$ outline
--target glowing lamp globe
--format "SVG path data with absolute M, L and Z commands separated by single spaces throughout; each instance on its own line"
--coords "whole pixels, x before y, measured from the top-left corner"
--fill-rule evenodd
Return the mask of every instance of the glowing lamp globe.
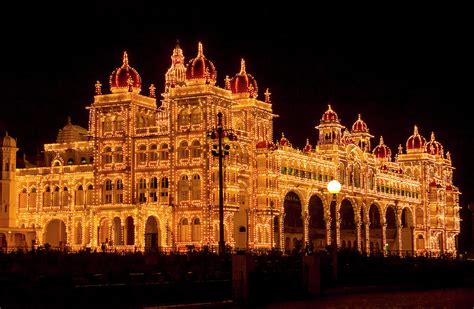
M 328 191 L 332 194 L 336 194 L 340 192 L 341 188 L 341 184 L 336 180 L 333 180 L 329 182 L 327 186 Z

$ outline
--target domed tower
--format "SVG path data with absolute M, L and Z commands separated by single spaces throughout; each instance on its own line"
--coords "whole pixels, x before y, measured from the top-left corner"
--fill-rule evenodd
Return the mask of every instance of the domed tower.
M 257 98 L 258 92 L 258 88 L 257 83 L 254 77 L 246 72 L 245 60 L 241 58 L 241 67 L 240 72 L 233 77 L 230 82 L 230 89 L 232 93 L 234 98 Z
M 367 125 L 361 118 L 361 114 L 358 114 L 358 118 L 353 125 L 351 135 L 353 139 L 355 144 L 356 144 L 364 151 L 369 152 L 371 148 L 371 141 L 370 141 L 373 136 L 369 134 L 369 129 Z
M 217 73 L 214 64 L 204 56 L 203 50 L 203 46 L 200 41 L 198 44 L 198 52 L 196 58 L 190 60 L 186 69 L 186 73 L 187 85 L 199 85 L 208 84 L 215 85 L 217 76 Z
M 422 136 L 419 134 L 417 126 L 415 124 L 414 129 L 414 133 L 408 139 L 406 143 L 406 150 L 408 154 L 413 153 L 421 153 L 425 151 L 426 139 Z
M 165 93 L 169 92 L 169 88 L 177 87 L 185 85 L 186 79 L 186 68 L 184 64 L 184 59 L 183 52 L 179 45 L 179 42 L 177 42 L 176 46 L 173 50 L 171 57 L 172 62 L 171 66 L 168 70 L 165 75 Z
M 58 133 L 56 142 L 59 143 L 68 143 L 82 141 L 87 141 L 88 139 L 88 134 L 89 134 L 88 130 L 80 126 L 72 124 L 71 119 L 72 118 L 68 117 L 68 121 L 66 125 L 61 129 L 60 129 Z
M 131 92 L 140 93 L 141 91 L 141 86 L 142 82 L 139 74 L 134 68 L 129 65 L 129 62 L 127 52 L 124 52 L 123 58 L 123 62 L 122 66 L 114 70 L 110 76 L 109 81 L 111 93 Z
M 341 125 L 336 112 L 332 110 L 331 105 L 328 105 L 328 109 L 323 115 L 319 125 L 315 128 L 319 130 L 319 136 L 318 145 L 331 145 L 335 144 L 340 145 L 340 140 L 342 136 L 342 129 L 345 127 Z
M 0 139 L 0 154 L 1 164 L 0 185 L 1 183 L 0 192 L 0 227 L 16 227 L 17 209 L 16 188 L 17 186 L 15 177 L 16 167 L 16 153 L 18 150 L 15 139 L 10 136 L 6 133 L 4 137 Z
M 435 135 L 433 131 L 431 134 L 431 140 L 427 143 L 426 144 L 425 149 L 426 147 L 426 152 L 432 155 L 439 156 L 443 157 L 444 153 L 444 150 L 442 144 L 435 140 Z
M 390 162 L 391 160 L 392 153 L 389 147 L 384 144 L 384 141 L 382 136 L 381 135 L 379 144 L 374 148 L 372 153 L 376 158 L 376 159 L 381 161 L 384 162 Z

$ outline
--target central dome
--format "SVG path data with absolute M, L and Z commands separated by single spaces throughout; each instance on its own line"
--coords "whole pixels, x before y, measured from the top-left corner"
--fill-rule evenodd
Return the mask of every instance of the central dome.
M 186 78 L 189 85 L 196 84 L 208 84 L 214 85 L 216 82 L 217 73 L 214 64 L 204 56 L 202 43 L 200 41 L 198 44 L 198 53 L 196 58 L 190 60 L 187 67 L 186 74 Z
M 324 113 L 322 117 L 321 122 L 325 123 L 330 122 L 339 122 L 338 116 L 335 111 L 333 111 L 330 104 L 328 104 L 328 110 Z

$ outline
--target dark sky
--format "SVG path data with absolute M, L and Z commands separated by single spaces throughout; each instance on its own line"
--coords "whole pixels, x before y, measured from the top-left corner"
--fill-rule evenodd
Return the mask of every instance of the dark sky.
M 266 87 L 270 88 L 275 113 L 281 115 L 275 122 L 275 136 L 280 137 L 282 130 L 293 144 L 302 147 L 307 136 L 314 145 L 316 141 L 316 126 L 329 100 L 345 126 L 351 126 L 360 112 L 375 137 L 373 145 L 377 144 L 381 134 L 394 153 L 399 143 L 405 144 L 416 123 L 422 135 L 429 139 L 431 131 L 435 131 L 437 138 L 452 155 L 455 170 L 455 182 L 463 193 L 461 200 L 463 206 L 473 201 L 473 134 L 470 111 L 472 82 L 471 73 L 473 69 L 470 24 L 466 9 L 443 7 L 408 7 L 330 8 L 317 5 L 313 8 L 287 4 L 283 6 L 272 5 L 267 7 L 249 2 L 222 3 L 210 8 L 197 3 L 175 8 L 163 7 L 159 0 L 154 5 L 134 4 L 123 4 L 116 2 L 89 5 L 69 4 L 60 6 L 41 3 L 34 5 L 19 3 L 3 10 L 4 17 L 0 22 L 2 39 L 0 77 L 3 89 L 0 129 L 18 138 L 20 151 L 32 154 L 46 142 L 54 142 L 58 129 L 65 124 L 67 115 L 71 115 L 74 123 L 87 127 L 87 112 L 84 108 L 92 102 L 95 81 L 99 80 L 106 86 L 112 70 L 121 64 L 123 49 L 128 51 L 131 65 L 139 71 L 144 82 L 144 93 L 151 82 L 161 91 L 175 41 L 179 39 L 187 60 L 195 56 L 198 40 L 203 42 L 205 55 L 214 62 L 218 71 L 218 82 L 222 87 L 224 76 L 238 73 L 241 56 L 247 60 L 247 71 L 256 77 L 262 98 Z

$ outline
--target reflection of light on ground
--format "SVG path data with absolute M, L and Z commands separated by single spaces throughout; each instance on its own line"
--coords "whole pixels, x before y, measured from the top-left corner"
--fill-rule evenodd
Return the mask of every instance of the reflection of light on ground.
M 474 287 L 469 288 L 457 288 L 438 290 L 406 291 L 385 291 L 344 295 L 324 295 L 317 299 L 312 300 L 288 302 L 268 305 L 264 308 L 360 308 L 411 308 L 415 306 L 418 308 L 474 308 Z

